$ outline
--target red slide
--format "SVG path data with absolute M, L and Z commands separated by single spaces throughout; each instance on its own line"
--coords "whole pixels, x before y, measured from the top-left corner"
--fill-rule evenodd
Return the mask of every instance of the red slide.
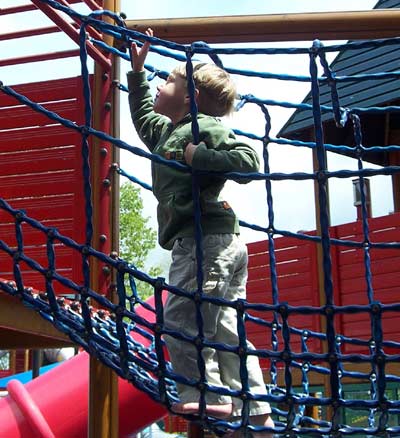
M 0 400 L 0 438 L 85 438 L 87 434 L 88 412 L 89 358 L 88 353 L 81 353 L 35 379 L 25 385 L 16 380 L 10 381 L 7 387 L 10 394 Z M 155 402 L 148 396 L 123 379 L 119 379 L 119 438 L 126 438 L 151 424 L 166 415 L 167 411 L 162 405 Z M 141 308 L 139 313 L 148 319 L 153 315 L 149 312 Z
M 30 382 L 24 385 L 15 379 L 8 383 L 9 396 L 0 399 L 0 438 L 83 438 L 87 436 L 88 408 L 89 358 L 88 353 L 81 353 Z M 155 422 L 166 414 L 165 408 L 152 400 L 145 394 L 123 379 L 119 379 L 119 437 L 124 438 Z

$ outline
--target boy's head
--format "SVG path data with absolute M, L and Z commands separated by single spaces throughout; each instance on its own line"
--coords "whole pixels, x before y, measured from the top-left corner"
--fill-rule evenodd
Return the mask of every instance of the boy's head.
M 198 89 L 197 102 L 199 112 L 209 115 L 221 117 L 229 114 L 233 111 L 235 98 L 237 94 L 235 85 L 228 73 L 216 65 L 207 63 L 201 63 L 193 66 L 193 78 L 197 91 Z M 179 64 L 170 74 L 182 77 L 186 82 L 187 77 L 185 64 Z

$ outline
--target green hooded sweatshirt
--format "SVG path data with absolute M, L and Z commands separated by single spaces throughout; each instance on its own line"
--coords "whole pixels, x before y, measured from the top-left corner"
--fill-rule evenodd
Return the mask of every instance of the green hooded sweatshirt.
M 153 98 L 144 72 L 128 72 L 129 103 L 132 120 L 140 138 L 153 154 L 185 164 L 184 151 L 187 144 L 193 141 L 191 129 L 191 116 L 187 115 L 174 126 L 167 117 L 153 112 Z M 158 201 L 157 214 L 159 244 L 166 249 L 171 249 L 176 238 L 195 237 L 195 225 L 192 192 L 192 174 L 158 163 L 152 162 L 152 170 L 153 192 Z M 256 172 L 259 168 L 259 159 L 257 153 L 247 144 L 237 141 L 233 133 L 214 117 L 199 113 L 198 118 L 200 143 L 193 156 L 192 168 L 201 171 L 232 172 Z M 235 214 L 227 202 L 219 200 L 219 195 L 227 179 L 220 175 L 199 175 L 201 224 L 203 234 L 239 233 L 239 225 Z M 245 183 L 250 181 L 240 178 L 236 182 Z

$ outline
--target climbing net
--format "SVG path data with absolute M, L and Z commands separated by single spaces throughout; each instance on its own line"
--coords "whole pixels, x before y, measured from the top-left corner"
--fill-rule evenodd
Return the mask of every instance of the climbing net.
M 94 137 L 110 143 L 132 155 L 175 168 L 182 172 L 193 172 L 187 166 L 152 154 L 93 128 L 86 46 L 86 27 L 90 26 L 121 41 L 126 48 L 133 40 L 139 43 L 148 37 L 125 27 L 120 17 L 108 11 L 98 11 L 85 16 L 52 0 L 41 0 L 47 4 L 82 22 L 80 48 L 85 106 L 85 124 L 79 125 L 48 110 L 3 84 L 0 91 L 81 135 L 85 193 L 86 235 L 84 242 L 77 242 L 38 221 L 0 199 L 0 207 L 14 221 L 17 248 L 0 239 L 0 249 L 13 260 L 13 281 L 0 281 L 0 288 L 5 292 L 19 297 L 91 354 L 113 369 L 117 374 L 168 407 L 177 400 L 175 381 L 197 387 L 202 394 L 209 390 L 240 397 L 244 404 L 242 419 L 224 421 L 207 416 L 202 405 L 200 416 L 187 416 L 218 432 L 241 428 L 250 430 L 247 405 L 254 399 L 268 401 L 273 407 L 276 434 L 280 436 L 399 436 L 400 401 L 388 395 L 388 384 L 399 386 L 400 374 L 387 372 L 388 367 L 399 362 L 400 341 L 384 337 L 383 322 L 386 314 L 400 312 L 400 305 L 393 300 L 386 304 L 376 299 L 373 284 L 371 253 L 380 250 L 399 250 L 400 243 L 393 241 L 373 241 L 369 228 L 365 183 L 368 176 L 399 174 L 400 166 L 393 165 L 373 169 L 364 167 L 369 154 L 385 154 L 400 151 L 399 145 L 363 147 L 362 122 L 364 114 L 399 112 L 399 106 L 369 107 L 343 107 L 337 87 L 343 82 L 398 79 L 400 71 L 370 73 L 355 77 L 337 76 L 326 61 L 326 53 L 341 50 L 360 51 L 373 48 L 400 44 L 398 38 L 350 43 L 325 47 L 317 40 L 308 48 L 213 48 L 199 41 L 187 46 L 153 38 L 152 51 L 160 56 L 186 62 L 189 73 L 196 55 L 206 55 L 222 67 L 221 55 L 238 55 L 309 54 L 310 75 L 305 77 L 233 69 L 223 65 L 229 73 L 258 78 L 309 82 L 311 86 L 310 102 L 300 104 L 262 99 L 252 95 L 242 95 L 238 109 L 250 104 L 255 104 L 265 119 L 265 130 L 262 136 L 237 130 L 238 134 L 262 143 L 264 167 L 262 172 L 250 174 L 223 173 L 225 179 L 250 178 L 264 182 L 268 212 L 266 224 L 251 224 L 241 221 L 241 225 L 264 233 L 268 244 L 270 287 L 265 287 L 265 302 L 253 303 L 242 300 L 231 302 L 205 297 L 198 291 L 183 290 L 170 285 L 162 278 L 154 278 L 135 268 L 132 263 L 97 251 L 92 247 L 93 232 L 89 156 L 89 138 Z M 175 373 L 166 359 L 163 338 L 163 290 L 193 300 L 199 316 L 201 304 L 205 300 L 215 305 L 229 305 L 237 310 L 239 346 L 215 345 L 217 350 L 234 352 L 238 355 L 241 369 L 246 370 L 246 358 L 251 354 L 269 360 L 268 395 L 253 394 L 248 389 L 247 374 L 242 372 L 242 392 L 208 387 L 201 364 L 201 351 L 208 342 L 199 336 L 189 338 L 177 332 L 169 333 L 178 339 L 195 344 L 198 351 L 200 376 L 199 381 L 191 381 Z M 299 306 L 280 301 L 276 242 L 280 235 L 309 242 L 321 249 L 321 275 L 325 303 L 315 306 Z M 316 184 L 319 209 L 319 230 L 317 235 L 278 229 L 274 215 L 273 181 L 312 181 Z M 361 203 L 362 239 L 337 238 L 330 235 L 327 188 L 330 178 L 359 178 Z M 332 274 L 332 249 L 338 246 L 362 250 L 367 304 L 338 305 L 335 301 Z M 310 112 L 314 122 L 315 142 L 272 138 L 270 109 L 274 105 Z M 317 158 L 315 172 L 272 173 L 270 169 L 269 150 L 271 143 L 311 149 Z M 116 272 L 118 303 L 113 303 L 90 286 L 90 262 L 93 258 L 105 263 Z M 58 271 L 54 249 L 56 242 L 66 246 L 82 258 L 83 282 L 79 285 Z M 342 314 L 369 314 L 370 332 L 367 338 L 355 338 L 339 331 L 337 319 Z M 28 226 L 45 235 L 48 263 L 46 267 L 24 253 L 24 231 Z M 322 120 L 327 113 L 333 118 L 339 131 L 350 124 L 353 128 L 352 146 L 324 144 Z M 326 151 L 349 154 L 357 160 L 358 170 L 328 171 Z M 258 325 L 268 339 L 269 348 L 256 350 L 246 347 L 246 327 L 248 323 Z M 21 262 L 43 275 L 46 287 L 43 293 L 35 294 L 24 281 Z M 325 329 L 319 332 L 295 326 L 291 321 L 295 315 L 317 316 L 323 318 Z M 154 289 L 154 306 L 140 299 L 136 285 L 137 280 L 148 282 Z M 79 306 L 67 305 L 56 296 L 54 284 L 61 284 L 67 293 L 79 296 Z M 367 384 L 363 399 L 346 397 L 346 382 Z M 366 424 L 360 426 L 344 422 L 347 411 L 366 417 Z M 92 40 L 96 45 L 130 62 L 126 51 Z M 325 388 L 314 390 L 309 378 L 313 373 L 324 376 Z M 146 64 L 150 80 L 157 77 L 165 78 L 168 73 Z M 121 167 L 118 172 L 146 188 L 152 188 Z M 197 246 L 201 247 L 200 212 L 195 213 Z M 197 142 L 196 106 L 192 104 L 193 126 L 193 142 Z M 301 338 L 301 352 L 292 351 L 291 340 L 297 336 Z M 330 104 L 319 105 L 321 90 L 330 93 Z M 348 345 L 363 346 L 363 354 L 346 353 Z M 323 350 L 312 351 L 311 343 L 314 339 L 322 342 Z M 298 386 L 293 383 L 293 370 L 300 371 L 301 378 Z M 201 251 L 197 251 L 199 275 L 201 281 Z M 92 303 L 105 310 L 93 313 Z M 114 20 L 114 25 L 101 20 L 105 16 Z M 318 74 L 318 61 L 323 68 L 323 77 Z M 119 89 L 127 91 L 122 83 Z M 201 334 L 201 316 L 198 329 Z

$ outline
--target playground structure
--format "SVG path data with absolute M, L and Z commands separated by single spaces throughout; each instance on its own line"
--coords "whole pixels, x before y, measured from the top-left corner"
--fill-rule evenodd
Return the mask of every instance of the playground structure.
M 37 180 L 31 185 L 28 177 L 24 178 L 24 174 L 28 173 L 28 163 L 21 166 L 21 174 L 16 176 L 15 180 L 8 179 L 8 185 L 3 189 L 8 191 L 7 196 L 1 195 L 2 198 L 29 198 L 21 195 L 21 188 L 37 191 L 37 198 L 31 206 L 19 204 L 18 200 L 11 203 L 14 209 L 26 209 L 28 215 L 42 221 L 47 219 L 53 228 L 55 222 L 60 233 L 67 235 L 77 242 L 85 241 L 83 230 L 75 225 L 85 221 L 82 209 L 76 209 L 71 217 L 63 223 L 62 218 L 50 216 L 57 210 L 57 203 L 64 209 L 63 213 L 84 202 L 81 189 L 83 178 L 82 172 L 83 164 L 80 149 L 81 132 L 73 131 L 71 142 L 76 145 L 76 149 L 63 147 L 57 149 L 57 155 L 50 157 L 46 155 L 50 148 L 46 147 L 46 152 L 41 151 L 44 137 L 54 142 L 54 138 L 65 138 L 66 132 L 65 127 L 50 128 L 46 123 L 42 114 L 38 114 L 36 119 L 32 119 L 31 110 L 27 113 L 25 107 L 13 110 L 13 117 L 9 116 L 9 108 L 1 129 L 9 132 L 2 132 L 1 143 L 1 153 L 15 154 L 13 158 L 25 163 L 32 161 L 35 153 L 37 163 L 43 163 L 43 169 L 48 170 L 49 161 L 54 166 L 51 178 L 47 175 L 45 181 Z M 93 222 L 93 249 L 101 253 L 110 254 L 117 248 L 116 222 L 112 215 L 118 202 L 112 196 L 117 193 L 118 180 L 116 171 L 111 164 L 118 161 L 117 150 L 109 143 L 93 136 L 91 145 L 91 178 L 93 190 L 92 194 L 94 215 L 99 220 Z M 92 81 L 93 98 L 94 102 L 93 127 L 102 132 L 109 133 L 118 138 L 118 114 L 109 108 L 118 108 L 118 93 L 115 80 L 118 79 L 118 61 L 109 61 L 113 55 L 106 55 L 89 42 L 87 44 L 89 54 L 97 60 L 96 67 Z M 90 409 L 90 420 L 89 433 L 94 437 L 112 437 L 118 434 L 116 420 L 117 395 L 115 379 L 112 372 L 96 360 L 91 360 Z M 81 99 L 81 84 L 79 80 L 72 80 L 12 87 L 20 94 L 35 102 L 53 102 L 45 107 L 67 119 L 75 120 L 78 125 L 84 124 L 82 117 L 84 105 Z M 55 345 L 69 345 L 70 341 L 50 326 L 40 322 L 38 315 L 28 311 L 26 319 L 19 321 L 9 318 L 10 310 L 13 306 L 16 311 L 20 311 L 21 304 L 1 293 L 1 298 L 5 300 L 2 310 L 3 321 L 8 317 L 8 327 L 13 332 L 30 332 L 31 336 L 17 337 L 11 340 L 11 336 L 1 336 L 11 343 L 2 348 L 11 348 L 15 345 L 29 347 L 39 347 Z M 168 28 L 164 22 L 149 22 L 141 24 L 126 22 L 128 28 L 142 29 L 149 25 L 153 27 L 160 38 L 167 35 L 170 40 L 175 40 L 174 28 L 176 32 L 176 38 L 187 43 L 200 38 L 210 42 L 221 42 L 226 28 L 208 26 L 207 20 L 200 22 L 198 30 L 190 20 L 182 20 L 183 25 L 190 23 L 193 34 L 189 34 L 178 25 L 179 20 Z M 387 24 L 395 21 L 399 11 L 375 11 L 371 14 L 367 13 L 353 16 L 349 22 L 353 24 L 350 34 L 343 33 L 343 38 L 353 38 L 357 30 L 354 24 L 358 19 L 359 28 L 372 21 L 383 25 L 384 30 L 376 30 L 376 34 L 358 32 L 356 36 L 362 38 L 398 35 L 394 25 L 392 32 Z M 116 280 L 115 275 L 117 264 L 110 266 L 108 258 L 93 263 L 91 267 L 90 288 L 115 301 L 116 290 L 113 286 Z M 57 271 L 72 270 L 67 275 L 79 282 L 83 281 L 81 267 L 71 248 L 64 244 L 61 252 L 57 252 Z M 16 122 L 21 123 L 29 117 L 32 126 L 42 126 L 32 132 L 52 130 L 52 134 L 35 137 L 30 131 L 24 138 L 17 140 L 10 130 L 16 128 Z M 44 1 L 31 1 L 52 19 L 65 31 L 66 22 L 60 22 L 53 10 Z M 25 285 L 43 291 L 46 286 L 42 278 L 28 273 L 23 275 Z M 295 39 L 309 39 L 311 17 L 305 16 L 298 20 L 305 26 L 303 31 L 294 32 Z M 251 27 L 242 25 L 247 21 L 243 17 L 235 26 L 235 20 L 227 18 L 224 24 L 238 34 L 238 25 L 244 29 Z M 46 266 L 46 256 L 42 243 L 41 254 L 35 254 L 25 251 L 25 255 Z M 279 17 L 258 17 L 263 26 L 273 32 L 272 23 L 279 23 Z M 14 147 L 18 141 L 25 146 L 28 138 L 29 142 L 25 149 L 30 152 L 24 162 L 21 153 L 16 153 Z M 14 234 L 15 223 L 2 221 L 2 234 Z M 243 37 L 243 41 L 264 41 L 269 38 L 260 32 L 255 35 Z M 43 196 L 42 189 L 46 183 L 53 190 L 50 204 Z M 8 107 L 16 103 L 14 97 L 5 94 L 1 107 Z M 1 266 L 10 265 L 5 271 L 11 272 L 15 262 L 6 254 Z M 109 11 L 118 11 L 120 7 L 107 1 L 102 6 Z M 64 193 L 65 182 L 76 185 L 76 190 L 68 194 Z M 396 359 L 392 356 L 385 369 L 396 375 L 395 366 L 391 372 L 392 364 L 396 365 Z M 34 234 L 24 233 L 24 245 L 31 243 L 35 240 Z M 398 346 L 398 339 L 391 337 L 393 348 L 393 356 L 397 356 Z M 76 29 L 67 26 L 70 37 L 75 36 L 79 41 L 79 35 Z M 285 312 L 294 310 L 283 306 L 280 315 L 285 319 L 291 316 Z M 331 25 L 334 30 L 340 20 L 340 16 L 334 16 Z M 329 19 L 323 29 L 328 33 L 322 38 L 329 38 Z M 28 32 L 7 36 L 17 38 L 28 36 Z M 56 293 L 62 291 L 63 287 L 56 283 L 54 288 Z M 296 29 L 291 20 L 287 18 L 290 29 Z M 8 166 L 4 165 L 2 175 L 7 175 Z M 54 175 L 60 176 L 59 184 L 55 183 Z M 68 161 L 70 166 L 66 172 L 65 167 L 61 168 Z M 320 351 L 314 349 L 312 343 L 307 346 L 312 351 Z M 337 369 L 335 361 L 331 361 L 332 369 Z M 319 314 L 315 312 L 313 318 L 319 320 Z M 68 56 L 76 56 L 80 51 L 76 51 Z M 320 289 L 322 285 L 316 284 L 314 290 Z M 399 311 L 394 304 L 392 312 Z M 21 244 L 16 241 L 13 246 L 17 247 Z M 363 345 L 368 351 L 368 341 Z M 397 214 L 391 218 L 396 222 Z M 392 249 L 396 254 L 397 245 Z M 158 289 L 161 284 L 153 284 Z M 298 352 L 294 346 L 291 351 Z M 265 303 L 257 298 L 256 302 Z M 377 374 L 383 379 L 382 372 Z M 91 30 L 93 36 L 97 30 Z M 86 346 L 90 351 L 90 342 Z M 390 241 L 398 239 L 389 237 Z M 270 307 L 268 311 L 277 310 Z M 367 17 L 364 21 L 359 17 Z M 200 32 L 206 28 L 205 34 Z M 310 307 L 316 306 L 315 301 Z M 289 339 L 283 339 L 284 344 Z M 50 54 L 47 59 L 55 55 Z M 277 39 L 277 30 L 274 34 Z M 292 360 L 294 356 L 286 359 Z M 240 41 L 239 36 L 235 41 Z M 268 350 L 268 346 L 262 347 Z M 36 209 L 34 214 L 32 208 Z

